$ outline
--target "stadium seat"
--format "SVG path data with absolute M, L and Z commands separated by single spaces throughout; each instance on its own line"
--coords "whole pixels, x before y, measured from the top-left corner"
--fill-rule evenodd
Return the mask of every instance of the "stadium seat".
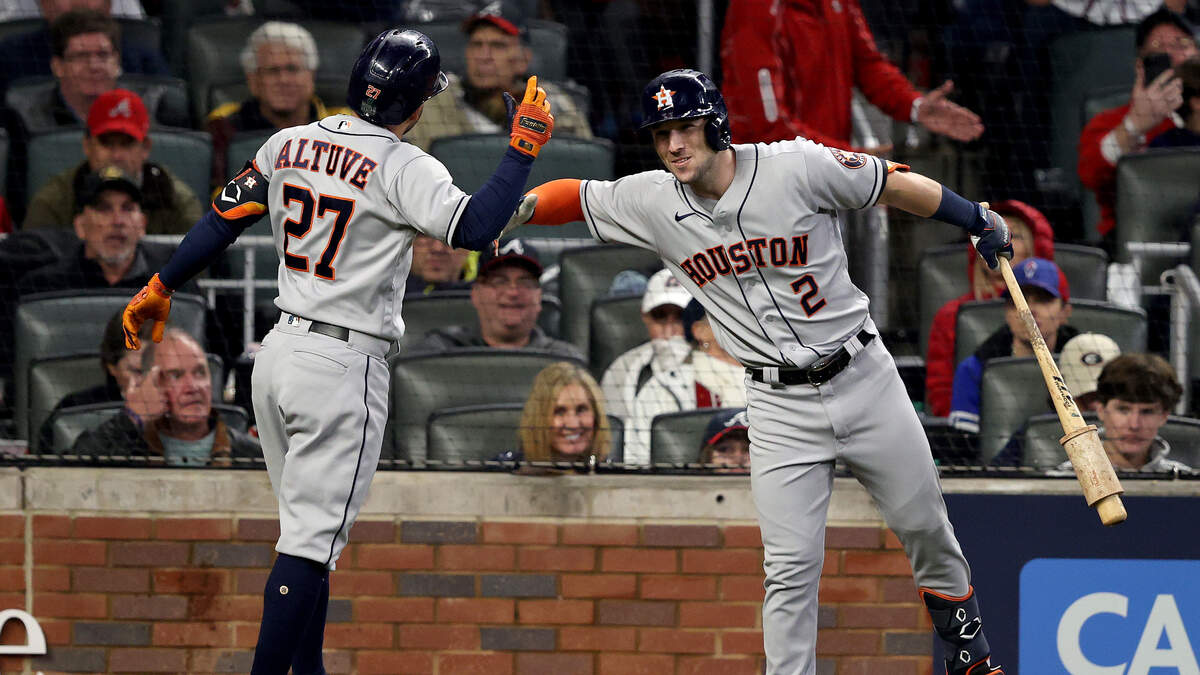
M 936 313 L 945 303 L 962 295 L 969 290 L 966 273 L 968 263 L 965 243 L 956 243 L 929 248 L 922 252 L 919 260 L 917 285 L 920 328 L 920 354 L 924 357 L 928 352 L 928 341 L 932 322 Z
M 589 344 L 589 363 L 593 374 L 599 379 L 612 362 L 625 352 L 647 341 L 649 337 L 641 317 L 641 295 L 597 299 L 592 305 L 590 325 L 591 329 Z
M 252 160 L 256 155 L 260 147 L 274 134 L 275 130 L 264 131 L 242 132 L 234 136 L 228 147 L 227 154 L 227 165 L 225 169 L 225 180 L 231 179 L 241 171 L 246 162 Z
M 524 403 L 534 378 L 543 368 L 555 362 L 572 361 L 558 355 L 530 350 L 465 349 L 449 353 L 403 355 L 388 359 L 391 371 L 390 410 L 387 435 L 391 440 L 395 459 L 423 465 L 426 458 L 426 426 L 431 413 L 444 408 L 491 403 Z
M 1102 249 L 1097 247 L 1069 244 L 1055 243 L 1055 261 L 1069 281 L 1071 300 L 1082 299 L 1102 301 L 1107 300 L 1107 267 L 1109 260 L 1107 253 Z
M 179 79 L 171 76 L 125 73 L 118 78 L 116 86 L 136 92 L 142 99 L 150 116 L 151 124 L 157 126 L 188 128 L 192 127 L 191 112 L 186 83 Z M 40 127 L 22 114 L 23 107 L 30 105 L 30 100 L 40 100 L 57 86 L 57 81 L 49 76 L 36 76 L 17 79 L 10 84 L 4 95 L 5 105 L 19 118 L 27 133 L 34 135 L 64 130 L 63 126 Z M 77 138 L 83 134 L 77 131 Z
M 1128 248 L 1129 242 L 1181 242 L 1190 230 L 1190 219 L 1197 202 L 1200 179 L 1200 148 L 1154 150 L 1123 156 L 1117 164 L 1116 255 L 1120 262 L 1130 262 L 1132 258 Z M 1141 266 L 1143 284 L 1158 285 L 1160 272 L 1188 259 L 1145 257 Z
M 460 291 L 443 291 L 421 296 L 409 296 L 404 299 L 402 315 L 406 326 L 405 336 L 401 339 L 401 349 L 407 353 L 433 329 L 458 324 L 477 324 L 478 320 L 469 289 Z M 551 336 L 557 336 L 557 322 L 560 309 L 559 299 L 543 294 L 541 313 L 538 320 L 538 325 Z
M 82 139 L 84 131 L 81 127 L 35 135 L 29 139 L 26 179 L 28 188 L 27 193 L 30 198 L 53 177 L 83 162 L 85 158 L 82 147 Z
M 1147 341 L 1147 321 L 1145 311 L 1139 308 L 1124 308 L 1093 300 L 1073 300 L 1071 315 L 1067 323 L 1083 332 L 1094 332 L 1107 335 L 1117 342 L 1123 352 L 1145 352 Z M 1005 300 L 989 300 L 963 304 L 958 315 L 955 342 L 956 365 L 970 355 L 992 333 L 1004 324 Z
M 663 414 L 654 417 L 651 424 L 651 464 L 677 466 L 699 463 L 702 446 L 702 437 L 709 422 L 713 416 L 726 409 L 708 408 Z
M 560 288 L 559 297 L 563 299 L 561 334 L 563 338 L 589 353 L 591 307 L 594 300 L 605 296 L 615 275 L 624 269 L 634 269 L 644 272 L 661 266 L 661 262 L 657 255 L 649 251 L 622 245 L 603 244 L 564 250 L 560 260 Z
M 567 27 L 549 20 L 531 19 L 527 23 L 530 47 L 532 54 L 529 71 L 548 81 L 556 83 L 566 79 L 567 55 Z M 468 36 L 462 32 L 462 20 L 454 19 L 417 24 L 412 27 L 430 37 L 438 47 L 443 70 L 461 75 L 465 73 L 465 50 Z
M 14 365 L 15 398 L 14 420 L 19 437 L 29 438 L 29 366 L 34 360 L 57 356 L 95 352 L 104 326 L 117 311 L 124 308 L 130 297 L 130 289 L 118 289 L 111 291 L 84 290 L 24 295 L 17 307 L 15 322 L 16 355 Z M 177 292 L 172 298 L 171 324 L 194 336 L 203 347 L 205 343 L 205 304 L 201 297 Z
M 60 410 L 53 415 L 51 422 L 53 433 L 53 448 L 42 451 L 47 454 L 54 452 L 61 455 L 67 455 L 80 435 L 84 432 L 97 427 L 122 412 L 124 406 L 120 403 L 101 403 L 73 407 Z M 224 404 L 214 404 L 213 408 L 217 411 L 221 419 L 229 428 L 245 433 L 249 427 L 249 415 L 242 407 Z M 122 448 L 113 448 L 114 453 L 122 453 Z
M 186 77 L 187 31 L 193 24 L 202 19 L 222 17 L 228 0 L 190 0 L 186 2 L 170 2 L 162 3 L 162 29 L 163 35 L 162 50 L 165 54 L 172 73 L 180 77 Z
M 428 460 L 430 464 L 477 466 L 494 459 L 501 453 L 520 448 L 518 432 L 524 403 L 513 403 L 485 404 L 442 409 L 432 412 L 427 425 L 428 449 Z M 620 420 L 609 415 L 613 446 L 609 456 L 610 461 L 620 461 L 612 458 L 620 448 L 622 433 Z
M 1022 427 L 1029 417 L 1052 409 L 1050 400 L 1040 368 L 1035 358 L 1006 357 L 989 360 L 985 366 L 982 378 L 980 403 L 979 462 L 986 465 L 1003 448 L 1013 434 Z
M 45 20 L 39 17 L 33 18 L 15 19 L 7 21 L 0 21 L 0 41 L 14 36 L 32 32 L 37 30 L 41 30 L 45 25 Z
M 586 139 L 568 136 L 554 136 L 554 142 L 543 147 L 525 185 L 532 187 L 557 178 L 571 178 L 607 180 L 613 178 L 614 164 L 613 143 L 605 139 Z M 469 134 L 439 138 L 431 144 L 430 153 L 447 167 L 457 186 L 469 193 L 473 193 L 491 176 L 508 146 L 510 136 L 503 134 Z M 541 227 L 538 233 L 547 237 L 557 228 Z
M 1056 413 L 1046 413 L 1029 418 L 1022 464 L 1040 469 L 1054 468 L 1069 458 L 1059 442 L 1063 434 L 1061 425 Z M 1200 420 L 1172 415 L 1158 433 L 1169 443 L 1171 449 L 1168 456 L 1193 468 L 1200 468 Z M 1092 412 L 1085 415 L 1086 423 L 1100 425 L 1097 416 Z

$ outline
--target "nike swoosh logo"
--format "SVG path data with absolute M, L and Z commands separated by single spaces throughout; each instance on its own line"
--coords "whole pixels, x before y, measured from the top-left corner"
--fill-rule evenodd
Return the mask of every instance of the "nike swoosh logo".
M 677 212 L 674 216 L 676 222 L 679 222 L 686 218 L 695 214 L 691 212 L 685 214 L 681 214 Z

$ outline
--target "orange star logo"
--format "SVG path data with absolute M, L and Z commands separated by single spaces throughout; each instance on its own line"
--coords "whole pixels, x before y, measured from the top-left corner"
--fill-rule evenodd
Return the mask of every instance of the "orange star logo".
M 657 109 L 660 110 L 673 107 L 673 101 L 672 97 L 676 92 L 672 90 L 667 90 L 664 85 L 660 85 L 660 89 L 653 97 L 656 101 L 658 105 Z

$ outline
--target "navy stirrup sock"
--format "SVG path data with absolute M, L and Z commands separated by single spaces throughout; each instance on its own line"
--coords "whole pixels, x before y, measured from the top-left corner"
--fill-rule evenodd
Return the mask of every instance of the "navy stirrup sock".
M 264 592 L 264 609 L 251 675 L 287 675 L 293 659 L 308 631 L 308 627 L 327 582 L 328 571 L 323 565 L 309 560 L 280 553 L 268 578 Z
M 293 675 L 327 675 L 323 665 L 322 649 L 329 595 L 329 582 L 326 576 L 314 611 L 302 636 L 299 648 L 293 656 L 292 665 Z

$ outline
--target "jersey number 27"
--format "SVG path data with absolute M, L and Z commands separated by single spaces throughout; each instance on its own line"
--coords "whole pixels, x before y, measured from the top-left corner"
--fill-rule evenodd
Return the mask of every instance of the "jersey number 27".
M 331 234 L 319 260 L 313 268 L 313 272 L 317 277 L 329 280 L 335 280 L 335 269 L 333 264 L 355 207 L 355 200 L 322 194 L 315 200 L 311 189 L 290 184 L 285 184 L 282 193 L 284 206 L 288 207 L 293 203 L 300 203 L 301 211 L 299 219 L 287 219 L 284 224 L 284 263 L 287 268 L 302 272 L 309 272 L 309 257 L 289 253 L 288 248 L 291 236 L 301 240 L 310 233 L 314 218 L 324 218 L 330 211 L 336 214 Z

